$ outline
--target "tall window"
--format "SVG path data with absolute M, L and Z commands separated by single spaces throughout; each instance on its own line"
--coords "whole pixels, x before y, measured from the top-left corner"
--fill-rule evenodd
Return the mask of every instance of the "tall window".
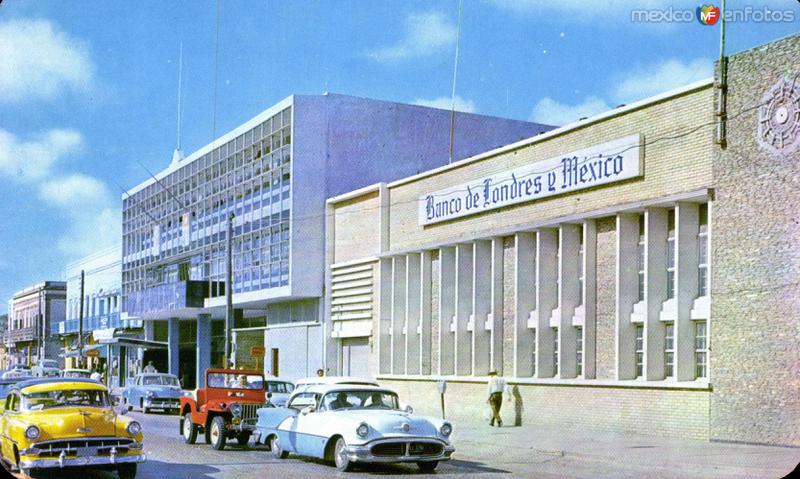
M 558 377 L 559 373 L 559 330 L 558 328 L 552 328 L 554 332 L 553 347 L 553 353 L 554 377 Z
M 562 274 L 561 267 L 561 238 L 559 233 L 556 237 L 556 258 L 557 270 L 556 293 L 556 297 L 560 307 L 560 301 L 561 279 Z
M 576 327 L 576 366 L 577 376 L 582 376 L 583 374 L 583 327 Z
M 638 301 L 644 301 L 645 297 L 645 222 L 644 215 L 639 215 L 639 235 L 637 255 L 638 271 Z
M 643 332 L 644 328 L 642 324 L 637 324 L 635 327 L 635 351 L 636 373 L 636 377 L 639 378 L 643 376 L 644 353 L 644 349 Z
M 584 260 L 585 254 L 584 235 L 583 226 L 581 226 L 580 231 L 578 258 L 579 263 L 578 268 L 578 278 L 579 284 L 578 301 L 577 305 L 580 306 L 583 304 L 584 289 L 585 281 L 585 275 Z
M 695 376 L 698 378 L 707 378 L 707 325 L 706 321 L 697 321 L 695 324 Z
M 667 378 L 674 377 L 674 322 L 669 322 L 665 324 L 664 349 L 664 359 L 665 375 Z
M 668 214 L 667 256 L 667 262 L 666 266 L 667 276 L 667 299 L 672 299 L 675 295 L 675 215 L 675 210 L 671 209 Z
M 532 376 L 536 376 L 536 368 L 537 364 L 536 357 L 538 333 L 538 329 L 533 329 L 532 356 Z
M 699 208 L 698 248 L 698 296 L 706 296 L 708 293 L 708 204 L 702 204 Z

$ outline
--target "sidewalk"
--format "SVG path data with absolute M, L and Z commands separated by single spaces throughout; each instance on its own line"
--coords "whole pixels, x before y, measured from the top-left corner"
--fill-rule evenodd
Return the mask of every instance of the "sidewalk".
M 487 467 L 487 472 L 508 473 L 518 477 L 552 477 L 621 478 L 658 477 L 681 478 L 782 478 L 800 464 L 800 448 L 746 445 L 607 433 L 541 429 L 533 426 L 492 428 L 487 425 L 482 427 L 464 425 L 453 434 L 456 447 L 454 459 L 480 463 Z

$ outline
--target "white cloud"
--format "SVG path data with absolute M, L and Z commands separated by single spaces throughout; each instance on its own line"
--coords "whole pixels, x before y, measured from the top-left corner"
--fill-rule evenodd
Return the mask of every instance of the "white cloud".
M 561 103 L 549 97 L 542 98 L 535 106 L 531 115 L 530 119 L 535 122 L 553 125 L 562 125 L 576 121 L 583 117 L 588 117 L 610 109 L 610 106 L 602 99 L 596 96 L 588 96 L 581 103 L 570 105 L 565 103 Z
M 45 20 L 18 19 L 0 23 L 0 94 L 0 101 L 18 101 L 38 98 L 50 100 L 66 89 L 86 90 L 92 82 L 94 68 L 86 45 L 58 29 L 52 22 Z
M 396 44 L 370 52 L 368 56 L 376 61 L 388 62 L 402 60 L 430 55 L 455 44 L 457 32 L 456 26 L 443 14 L 436 12 L 410 14 L 406 21 L 406 29 L 405 36 Z
M 106 207 L 98 206 L 99 207 L 82 210 L 67 210 L 70 220 L 66 231 L 57 238 L 57 246 L 62 253 L 69 258 L 80 258 L 121 242 L 121 212 L 120 208 Z
M 639 67 L 620 77 L 613 92 L 613 96 L 616 101 L 627 103 L 668 91 L 709 77 L 713 75 L 713 60 L 706 58 L 699 58 L 689 61 L 684 61 L 677 59 L 670 59 L 659 63 Z
M 73 174 L 68 176 L 45 181 L 40 185 L 39 196 L 43 200 L 60 207 L 83 208 L 96 208 L 107 203 L 111 195 L 105 184 L 96 178 L 81 174 Z
M 412 102 L 413 104 L 423 106 L 442 109 L 451 110 L 453 106 L 453 101 L 451 97 L 443 97 L 445 96 L 432 99 L 417 99 Z M 476 113 L 477 109 L 475 104 L 472 100 L 468 100 L 456 95 L 455 98 L 455 110 L 468 113 Z
M 79 132 L 68 129 L 53 129 L 37 135 L 26 141 L 21 140 L 13 134 L 0 128 L 0 173 L 9 178 L 23 182 L 29 182 L 38 180 L 48 175 L 54 165 L 63 158 L 80 151 L 83 145 L 83 138 Z

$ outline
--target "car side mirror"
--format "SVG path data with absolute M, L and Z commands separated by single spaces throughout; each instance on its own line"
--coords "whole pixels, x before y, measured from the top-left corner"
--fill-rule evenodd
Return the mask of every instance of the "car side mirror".
M 406 405 L 404 409 L 405 412 L 409 414 L 413 414 L 414 410 L 413 409 L 410 405 Z
M 307 406 L 301 410 L 301 414 L 306 415 L 310 413 L 313 413 L 315 410 L 313 406 Z

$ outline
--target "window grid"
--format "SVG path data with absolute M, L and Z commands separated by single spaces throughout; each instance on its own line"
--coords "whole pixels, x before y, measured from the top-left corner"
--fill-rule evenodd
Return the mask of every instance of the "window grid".
M 559 328 L 552 328 L 554 332 L 553 349 L 553 353 L 554 377 L 557 377 L 559 374 L 559 356 L 558 358 L 559 352 Z
M 665 323 L 664 350 L 664 365 L 665 377 L 670 378 L 674 377 L 674 323 L 670 322 Z
M 698 245 L 698 297 L 707 296 L 708 292 L 708 249 L 709 245 L 708 240 L 708 205 L 704 204 L 699 206 Z
M 639 237 L 637 249 L 638 279 L 638 301 L 644 301 L 645 297 L 645 224 L 644 215 L 639 215 Z
M 536 357 L 537 346 L 538 334 L 537 335 L 538 330 L 534 328 L 533 332 L 532 353 L 532 376 L 536 376 L 536 368 L 537 364 Z
M 706 321 L 695 321 L 695 374 L 696 378 L 707 378 L 707 325 Z
M 578 306 L 583 305 L 585 278 L 584 255 L 585 257 L 584 233 L 582 225 L 580 231 L 580 235 L 578 257 L 579 264 L 578 266 L 579 270 L 578 275 L 579 286 L 578 299 Z
M 635 355 L 636 373 L 636 377 L 639 378 L 643 376 L 644 352 L 644 338 L 643 334 L 644 328 L 642 324 L 637 324 L 635 327 Z
M 583 327 L 576 327 L 576 370 L 577 376 L 583 376 Z
M 673 299 L 675 296 L 675 283 L 676 279 L 675 272 L 675 265 L 676 253 L 675 248 L 676 244 L 675 239 L 675 210 L 673 209 L 668 212 L 668 218 L 667 251 L 666 267 L 667 277 L 667 299 Z

